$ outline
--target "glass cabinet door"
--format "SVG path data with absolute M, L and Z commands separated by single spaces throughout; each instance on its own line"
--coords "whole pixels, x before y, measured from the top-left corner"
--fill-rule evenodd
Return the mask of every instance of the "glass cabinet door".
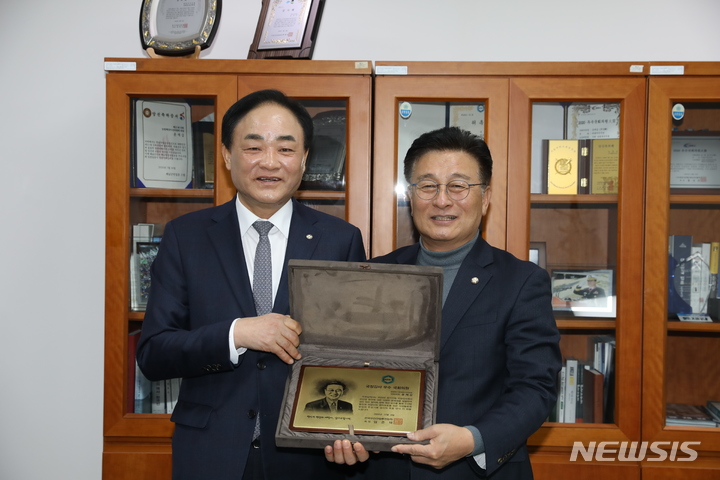
M 174 405 L 173 387 L 177 391 L 178 380 L 153 384 L 145 379 L 135 365 L 135 350 L 141 329 L 150 281 L 149 270 L 166 223 L 182 214 L 212 206 L 217 200 L 218 169 L 219 125 L 215 120 L 237 99 L 237 84 L 234 76 L 218 76 L 208 78 L 192 75 L 176 75 L 170 83 L 165 76 L 152 74 L 108 75 L 107 82 L 107 161 L 106 270 L 106 356 L 105 375 L 105 434 L 109 436 L 169 436 L 173 426 L 166 420 Z
M 720 448 L 720 430 L 715 426 L 720 419 L 720 412 L 710 413 L 711 409 L 720 406 L 720 383 L 717 379 L 717 366 L 720 362 L 720 314 L 717 276 L 720 245 L 720 76 L 684 78 L 651 77 L 649 84 L 648 164 L 647 219 L 645 247 L 646 276 L 643 399 L 643 434 L 649 440 L 696 441 L 695 450 L 717 452 Z M 690 413 L 710 417 L 691 422 L 682 418 Z
M 639 438 L 639 353 L 641 329 L 642 213 L 645 79 L 619 77 L 610 79 L 536 78 L 512 79 L 510 87 L 510 122 L 508 200 L 508 250 L 520 258 L 529 259 L 547 270 L 551 278 L 554 311 L 561 334 L 561 348 L 565 360 L 558 380 L 559 392 L 557 408 L 548 419 L 553 428 L 540 430 L 536 436 L 556 439 L 550 444 L 571 446 L 575 440 L 597 440 L 597 430 L 592 428 L 576 429 L 573 424 L 603 425 L 603 435 L 622 440 Z
M 377 256 L 416 242 L 418 238 L 413 226 L 410 214 L 409 200 L 406 195 L 407 183 L 403 174 L 403 161 L 408 148 L 420 134 L 446 126 L 459 126 L 484 138 L 488 144 L 494 161 L 491 186 L 493 191 L 489 212 L 483 221 L 483 235 L 488 242 L 499 248 L 505 248 L 505 195 L 507 168 L 507 80 L 470 77 L 380 76 L 375 79 L 375 113 L 373 191 L 373 222 L 372 255 Z
M 250 75 L 239 77 L 239 97 L 260 89 L 275 88 L 300 101 L 312 116 L 314 125 L 314 142 L 310 149 L 307 165 L 300 188 L 295 196 L 302 203 L 350 222 L 361 230 L 367 254 L 370 248 L 370 136 L 371 80 L 369 76 L 305 76 L 301 75 L 285 76 L 263 76 Z

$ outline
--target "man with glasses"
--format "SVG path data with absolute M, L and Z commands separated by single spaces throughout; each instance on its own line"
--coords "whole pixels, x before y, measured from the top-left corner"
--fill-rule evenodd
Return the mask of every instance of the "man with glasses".
M 441 266 L 444 270 L 443 306 L 440 347 L 437 424 L 408 434 L 409 439 L 428 444 L 396 445 L 391 453 L 369 455 L 361 444 L 350 445 L 346 439 L 325 450 L 328 460 L 348 464 L 365 462 L 356 468 L 369 479 L 424 478 L 472 479 L 487 475 L 494 479 L 530 479 L 532 474 L 525 440 L 542 425 L 556 402 L 556 380 L 561 364 L 558 333 L 552 311 L 550 279 L 546 271 L 489 245 L 480 235 L 482 218 L 487 213 L 491 198 L 492 159 L 486 143 L 476 135 L 455 127 L 448 127 L 423 134 L 415 140 L 406 155 L 404 166 L 414 223 L 420 235 L 420 242 L 372 260 L 376 262 Z

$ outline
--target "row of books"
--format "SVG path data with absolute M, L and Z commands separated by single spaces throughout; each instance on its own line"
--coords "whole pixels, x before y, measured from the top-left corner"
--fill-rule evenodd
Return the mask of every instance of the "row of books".
M 697 405 L 669 403 L 666 406 L 666 425 L 687 426 L 720 427 L 720 401 L 707 401 L 706 405 Z
M 161 414 L 172 413 L 177 402 L 181 382 L 180 378 L 157 381 L 151 381 L 146 378 L 138 366 L 135 357 L 140 334 L 140 330 L 129 333 L 128 352 L 128 366 L 134 365 L 134 368 L 128 368 L 128 374 L 127 411 L 131 413 L 144 413 Z
M 619 159 L 620 143 L 618 138 L 610 139 L 549 140 L 544 140 L 543 152 L 545 152 L 543 174 L 547 175 L 544 194 L 617 194 L 619 190 Z
M 574 357 L 566 357 L 558 377 L 558 396 L 556 404 L 547 421 L 563 423 L 612 423 L 614 419 L 614 388 L 615 338 L 610 335 L 596 335 L 588 338 L 588 359 L 578 359 Z
M 720 261 L 720 241 L 708 242 L 693 242 L 692 235 L 669 235 L 669 286 L 668 311 L 672 314 L 706 314 L 718 319 L 718 303 L 720 303 L 720 286 L 718 280 L 718 272 Z

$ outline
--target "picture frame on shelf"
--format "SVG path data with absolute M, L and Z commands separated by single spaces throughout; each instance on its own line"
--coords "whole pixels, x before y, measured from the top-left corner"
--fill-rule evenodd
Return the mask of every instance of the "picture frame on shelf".
M 588 270 L 558 269 L 552 271 L 551 277 L 553 310 L 559 312 L 578 317 L 601 317 L 616 318 L 616 298 L 614 284 L 614 273 L 612 269 L 594 269 Z
M 153 241 L 149 242 L 135 242 L 135 252 L 131 256 L 131 309 L 134 311 L 145 311 L 148 301 L 151 283 L 151 266 L 158 253 L 160 242 Z
M 300 58 L 311 59 L 321 16 L 325 0 L 263 0 L 255 35 L 248 53 L 248 59 L 276 58 Z
M 529 251 L 529 260 L 533 263 L 546 270 L 546 242 L 530 242 Z

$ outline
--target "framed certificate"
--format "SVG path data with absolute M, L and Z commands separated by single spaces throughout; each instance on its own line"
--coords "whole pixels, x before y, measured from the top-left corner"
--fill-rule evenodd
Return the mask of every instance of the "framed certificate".
M 670 188 L 720 188 L 720 137 L 714 136 L 672 136 L 672 147 L 670 181 Z
M 254 39 L 248 54 L 248 59 L 261 58 L 311 58 L 320 18 L 324 4 L 324 0 L 264 0 Z
M 134 133 L 135 139 L 134 161 L 135 171 L 134 185 L 138 188 L 170 188 L 179 189 L 190 188 L 192 184 L 193 149 L 191 121 L 191 106 L 185 103 L 147 101 L 138 99 L 135 103 Z
M 620 138 L 620 103 L 574 103 L 569 105 L 567 114 L 566 139 L 587 139 Z
M 183 56 L 192 54 L 198 47 L 202 50 L 210 46 L 214 37 L 220 20 L 222 0 L 143 0 L 140 15 L 140 36 L 143 49 L 147 50 L 151 47 L 156 54 L 168 56 Z

